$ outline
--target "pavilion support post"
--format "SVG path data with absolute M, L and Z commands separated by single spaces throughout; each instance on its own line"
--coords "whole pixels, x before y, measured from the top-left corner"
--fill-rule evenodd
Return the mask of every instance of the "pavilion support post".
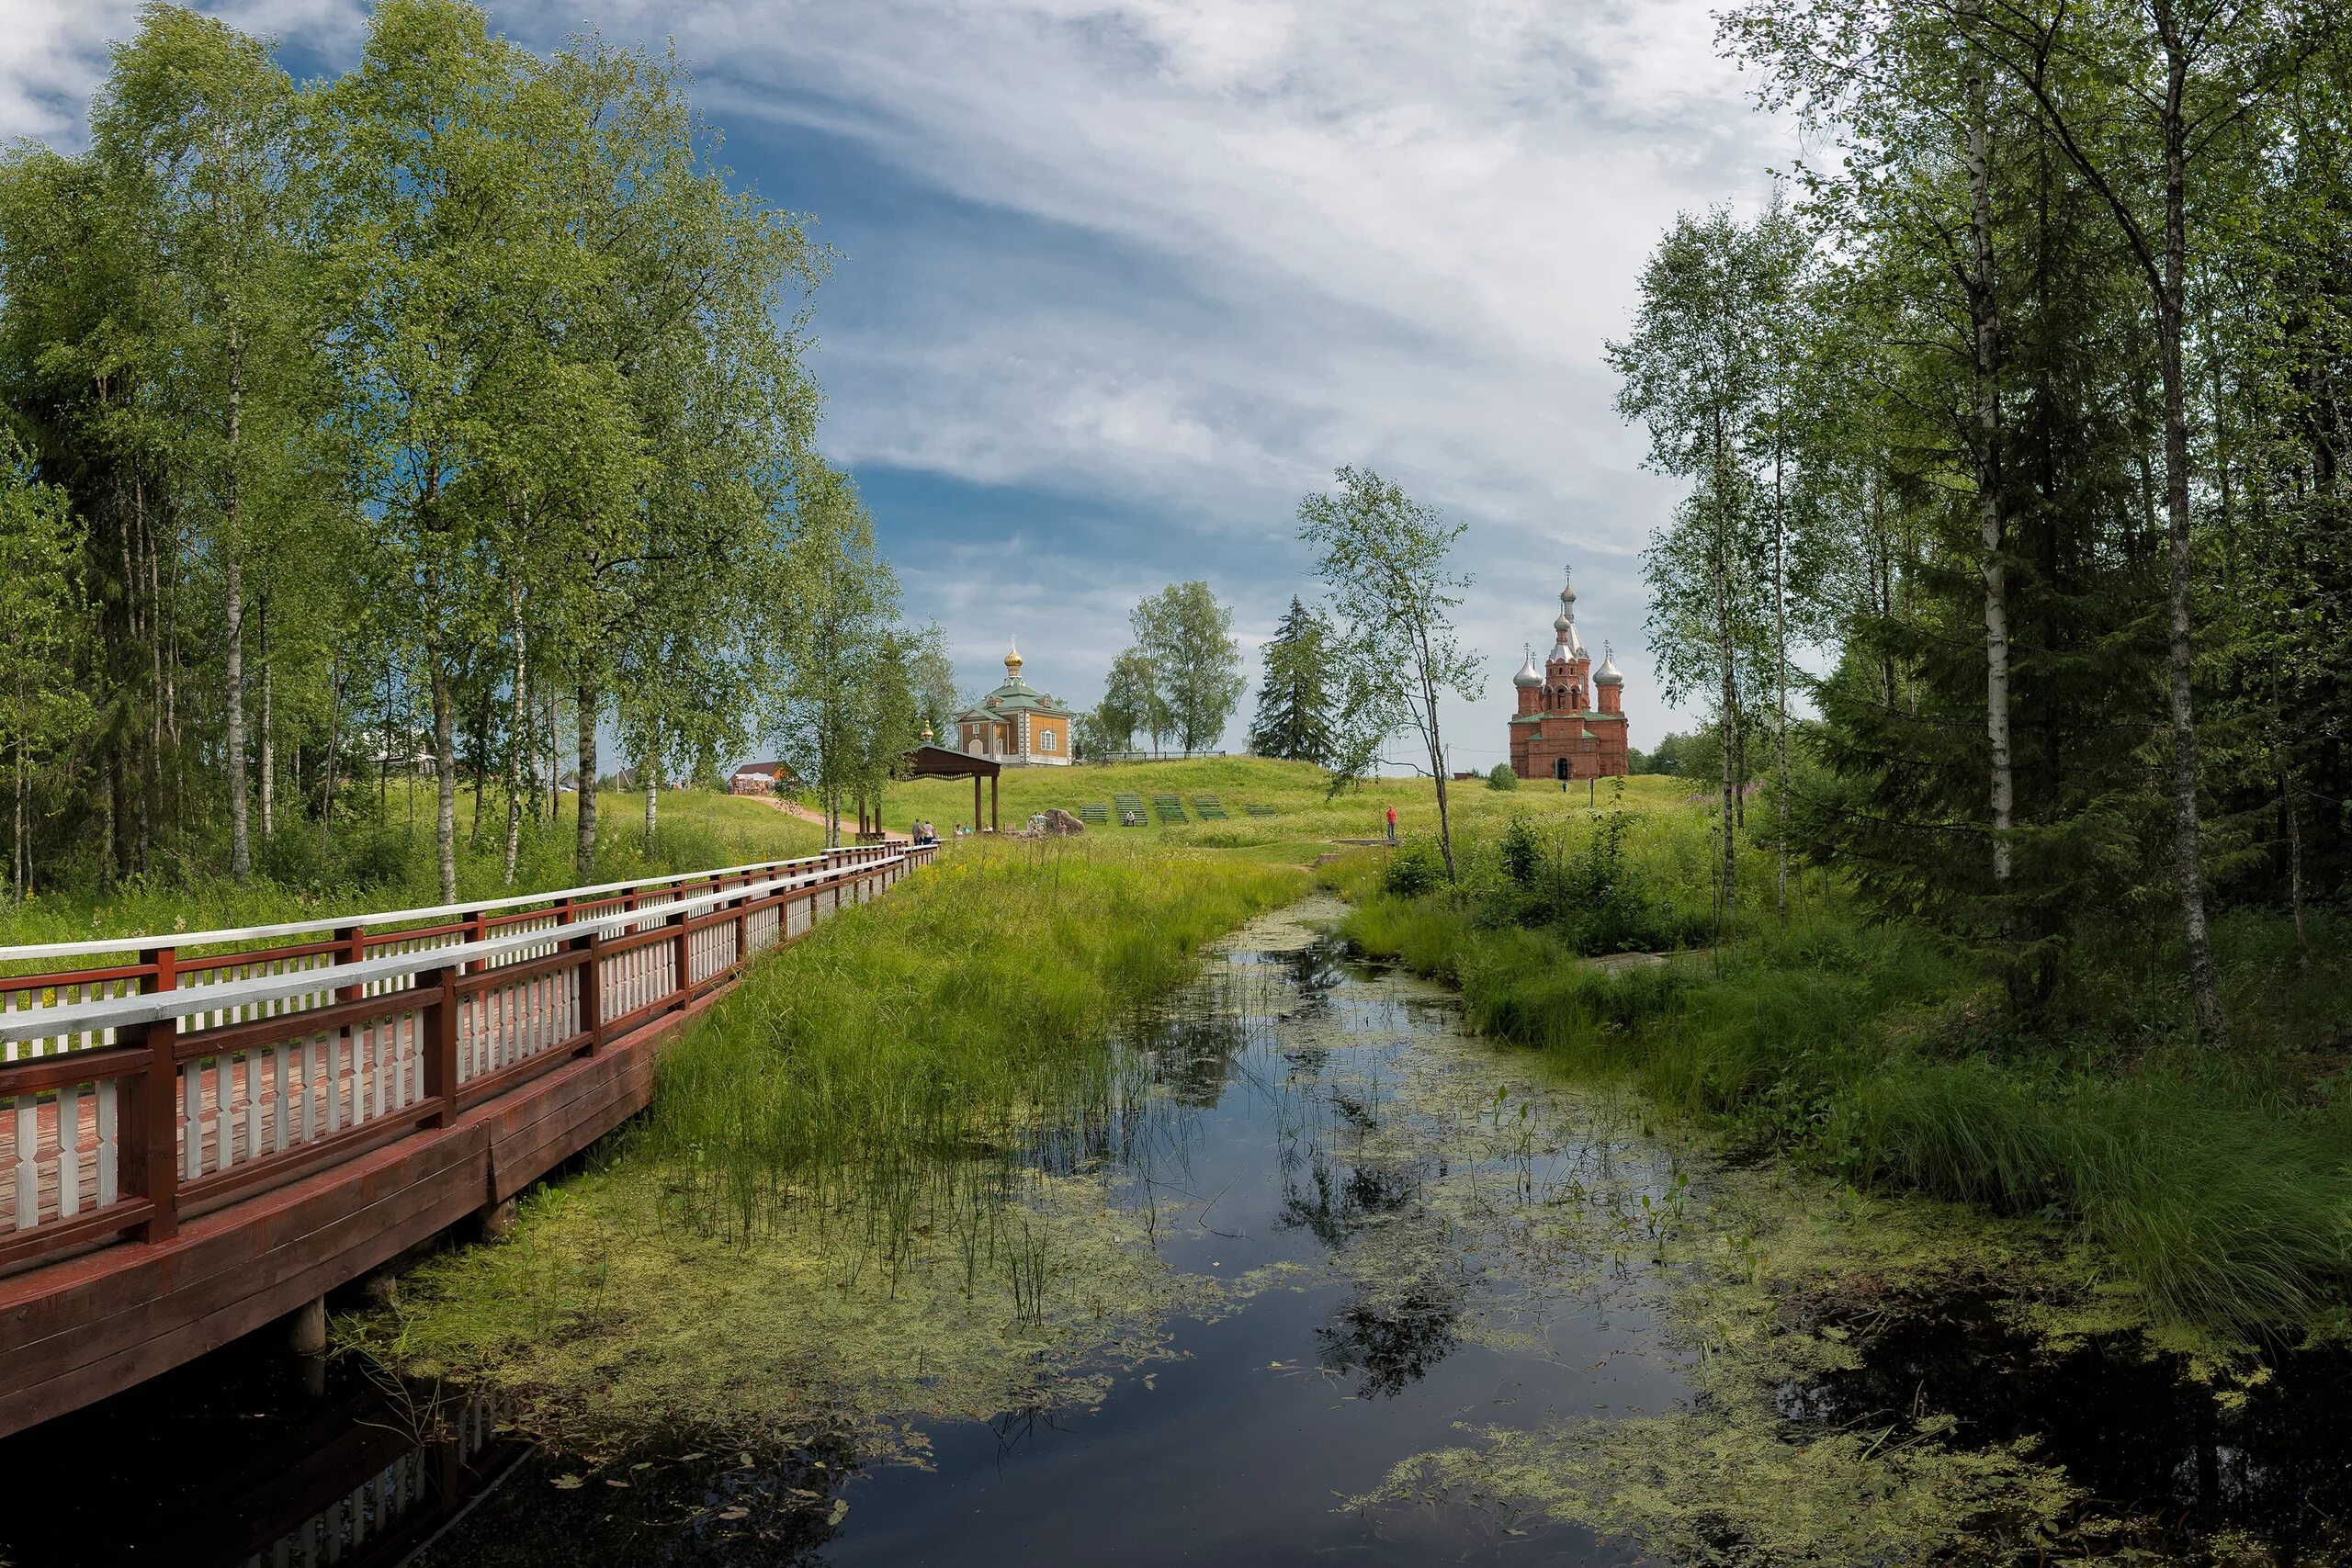
M 974 797 L 973 818 L 973 825 L 975 832 L 978 830 L 981 809 L 981 776 L 976 773 L 973 776 Z
M 999 830 L 998 813 L 998 777 L 992 773 L 989 778 L 989 832 L 994 833 Z

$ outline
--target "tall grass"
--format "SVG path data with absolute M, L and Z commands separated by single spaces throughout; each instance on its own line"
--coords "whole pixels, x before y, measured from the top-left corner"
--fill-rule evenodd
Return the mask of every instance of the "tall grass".
M 983 1225 L 1005 1206 L 985 1185 L 1006 1179 L 1007 1162 L 971 1156 L 1016 1154 L 1024 1139 L 1114 1113 L 1141 1099 L 1133 1057 L 1106 1049 L 1106 1036 L 1124 1017 L 1180 982 L 1202 944 L 1304 890 L 1306 875 L 1295 866 L 1102 841 L 967 842 L 882 900 L 841 917 L 779 961 L 759 967 L 662 1059 L 651 1118 L 633 1150 L 665 1173 L 676 1216 L 700 1228 L 755 1234 L 788 1207 L 807 1205 L 861 1227 L 886 1263 L 917 1227 Z
M 1996 980 L 1918 925 L 1871 918 L 1832 895 L 1806 901 L 1787 924 L 1754 914 L 1731 922 L 1715 949 L 1629 968 L 1581 962 L 1576 927 L 1495 919 L 1491 899 L 1459 892 L 1405 898 L 1373 890 L 1368 872 L 1349 873 L 1360 899 L 1345 931 L 1363 948 L 1459 985 L 1476 1027 L 1546 1051 L 1567 1070 L 1630 1078 L 1668 1109 L 1860 1183 L 1884 1182 L 2064 1224 L 2098 1245 L 2163 1318 L 2228 1332 L 2286 1332 L 2341 1314 L 2352 1279 L 2352 1104 L 2325 1038 L 2300 1055 L 2271 1032 L 2227 1060 L 2150 1040 L 2149 1021 L 2162 1007 L 2121 958 L 2084 991 L 2105 1004 L 2088 1015 L 2080 998 L 2058 1038 L 2008 1015 Z M 2289 965 L 2274 932 L 2240 929 L 2222 935 L 2228 986 L 2266 996 L 2256 1016 L 2289 1029 L 2317 1019 L 2346 955 L 2326 950 Z

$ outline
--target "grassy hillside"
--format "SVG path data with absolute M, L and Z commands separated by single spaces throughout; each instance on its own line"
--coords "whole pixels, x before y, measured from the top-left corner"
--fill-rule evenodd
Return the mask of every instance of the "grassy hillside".
M 1007 831 L 1023 828 L 1031 814 L 1057 807 L 1073 812 L 1089 801 L 1111 807 L 1119 792 L 1140 795 L 1148 807 L 1148 823 L 1133 829 L 1112 824 L 1096 831 L 1139 841 L 1205 848 L 1246 848 L 1289 859 L 1329 848 L 1331 839 L 1380 835 L 1386 806 L 1397 807 L 1400 834 L 1433 833 L 1437 822 L 1434 783 L 1425 778 L 1375 779 L 1327 802 L 1327 774 L 1311 765 L 1238 756 L 1219 759 L 1005 769 L 999 781 L 999 822 Z M 1598 788 L 1528 784 L 1510 792 L 1488 789 L 1483 778 L 1450 784 L 1449 799 L 1457 831 L 1497 831 L 1514 817 L 1546 818 L 1587 815 L 1593 801 L 1607 808 L 1619 785 L 1604 780 Z M 930 818 L 944 836 L 953 825 L 972 819 L 971 782 L 926 780 L 893 784 L 886 795 L 885 821 L 895 831 L 920 817 Z M 1624 804 L 1645 809 L 1674 808 L 1691 792 L 1687 780 L 1646 776 L 1623 781 Z M 1155 793 L 1181 795 L 1186 821 L 1163 824 L 1148 809 Z M 1194 801 L 1201 794 L 1217 795 L 1228 818 L 1221 821 L 1201 821 Z M 1272 818 L 1251 817 L 1245 808 L 1252 804 L 1275 809 Z M 982 782 L 982 814 L 985 820 L 987 785 Z

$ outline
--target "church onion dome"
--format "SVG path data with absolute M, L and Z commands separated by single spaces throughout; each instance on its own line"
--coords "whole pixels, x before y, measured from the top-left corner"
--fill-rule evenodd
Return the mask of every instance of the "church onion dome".
M 1555 618 L 1553 625 L 1555 633 L 1566 635 L 1573 629 L 1573 620 L 1569 615 L 1564 613 Z
M 1577 598 L 1571 583 L 1564 586 L 1559 597 L 1564 605 L 1572 607 Z
M 1011 646 L 1003 662 L 1009 671 L 1017 672 L 1022 667 L 1024 661 L 1019 653 L 1016 643 Z
M 1622 685 L 1624 678 L 1613 661 L 1613 655 L 1605 650 L 1603 663 L 1593 678 L 1596 684 Z
M 1522 666 L 1513 678 L 1514 686 L 1523 688 L 1542 686 L 1544 678 L 1534 664 L 1530 651 L 1526 656 Z

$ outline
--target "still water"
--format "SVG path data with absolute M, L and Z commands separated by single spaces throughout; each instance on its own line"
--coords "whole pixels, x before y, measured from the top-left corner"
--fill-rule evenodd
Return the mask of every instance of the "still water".
M 1721 1169 L 1641 1125 L 1636 1111 L 1541 1082 L 1537 1063 L 1465 1036 L 1445 992 L 1351 960 L 1320 929 L 1339 909 L 1318 902 L 1255 923 L 1205 959 L 1200 977 L 1125 1040 L 1148 1085 L 1134 1109 L 1103 1126 L 1046 1133 L 1022 1157 L 1102 1181 L 1114 1205 L 1148 1217 L 1150 1244 L 1167 1270 L 1215 1282 L 1214 1303 L 1159 1324 L 1148 1356 L 1120 1347 L 1089 1400 L 917 1425 L 905 1446 L 921 1462 L 877 1462 L 842 1445 L 643 1444 L 618 1457 L 542 1451 L 503 1427 L 487 1399 L 411 1388 L 340 1361 L 322 1395 L 264 1346 L 243 1345 L 0 1448 L 0 1561 L 24 1568 L 84 1563 L 741 1564 L 1628 1562 L 1657 1560 L 1503 1495 L 1374 1493 L 1399 1462 L 1494 1434 L 1605 1424 L 1694 1408 L 1691 1350 L 1659 1307 L 1690 1265 L 1670 1244 L 1718 1194 Z M 1965 1406 L 1968 1437 L 2041 1438 L 2158 1551 L 2189 1522 L 2247 1527 L 2290 1560 L 2322 1561 L 2347 1490 L 2344 1367 L 2313 1357 L 2217 1430 L 2211 1398 L 2183 1388 L 2176 1368 L 2094 1341 L 2055 1358 L 2019 1350 L 1991 1318 L 1955 1303 L 1880 1327 L 1866 1356 L 1781 1393 L 1791 1430 L 1863 1424 L 1900 1407 Z

